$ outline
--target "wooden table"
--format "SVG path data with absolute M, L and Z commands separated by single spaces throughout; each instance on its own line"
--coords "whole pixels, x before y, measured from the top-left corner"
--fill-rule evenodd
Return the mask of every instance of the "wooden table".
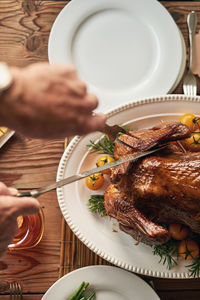
M 19 66 L 23 66 L 40 61 L 47 61 L 47 49 L 49 33 L 53 22 L 60 11 L 69 1 L 23 0 L 0 0 L 0 60 L 5 61 L 12 65 Z M 50 192 L 38 198 L 45 212 L 45 234 L 40 244 L 35 249 L 13 253 L 7 253 L 0 261 L 0 281 L 10 279 L 17 279 L 23 283 L 24 299 L 38 300 L 54 282 L 58 279 L 60 263 L 61 229 L 62 216 L 59 209 L 55 192 Z M 17 133 L 0 151 L 0 180 L 17 188 L 32 189 L 49 183 L 55 181 L 58 163 L 63 152 L 64 144 L 64 140 L 55 140 L 53 141 L 28 139 Z M 166 300 L 180 299 L 185 300 L 189 300 L 200 299 L 200 279 L 181 280 L 153 279 L 154 286 L 161 299 Z M 189 11 L 195 9 L 200 17 L 200 2 L 161 2 L 167 8 L 175 19 L 184 36 L 187 46 L 188 41 L 186 21 L 186 17 Z M 74 263 L 68 270 L 69 271 L 81 265 L 88 265 L 92 263 L 100 264 L 105 262 L 93 254 L 93 261 L 88 260 L 81 263 L 83 260 L 81 249 L 75 251 L 70 248 L 75 237 L 68 228 L 69 249 Z M 182 83 L 181 82 L 174 93 L 182 93 Z M 0 299 L 9 299 L 9 295 L 0 295 Z M 198 27 L 200 30 L 200 21 Z M 86 246 L 82 245 L 82 249 Z

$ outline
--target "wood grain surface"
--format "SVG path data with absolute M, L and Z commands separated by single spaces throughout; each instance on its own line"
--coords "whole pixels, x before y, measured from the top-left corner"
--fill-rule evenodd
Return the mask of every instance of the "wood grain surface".
M 61 242 L 62 217 L 59 209 L 55 192 L 51 192 L 44 195 L 39 198 L 41 205 L 44 209 L 45 219 L 45 234 L 40 244 L 31 250 L 8 253 L 0 260 L 0 280 L 18 280 L 23 284 L 24 300 L 38 300 L 57 279 L 61 275 L 80 267 L 93 264 L 109 264 L 93 253 L 79 241 L 67 226 L 63 226 L 65 229 L 65 239 Z M 48 60 L 47 51 L 49 33 L 52 25 L 56 17 L 61 10 L 69 1 L 0 0 L 0 60 L 5 61 L 11 65 L 20 66 L 25 66 L 31 63 Z M 58 164 L 64 149 L 64 140 L 58 140 L 53 141 L 28 139 L 17 133 L 12 138 L 0 151 L 0 180 L 17 188 L 24 189 L 32 189 L 49 183 L 55 181 Z M 182 280 L 152 279 L 155 288 L 162 300 L 187 299 L 195 300 L 200 298 L 200 279 Z M 200 2 L 166 2 L 161 2 L 170 12 L 181 30 L 188 48 L 188 35 L 186 21 L 187 15 L 192 9 L 196 10 L 200 18 Z M 180 83 L 174 93 L 182 93 L 182 81 Z M 66 255 L 60 260 L 60 250 L 65 251 Z M 9 299 L 9 295 L 0 295 L 0 299 Z M 152 278 L 142 277 L 148 281 Z M 200 21 L 198 25 L 198 31 L 200 28 Z
M 48 39 L 51 26 L 55 18 L 59 12 L 67 2 L 47 1 L 9 1 L 0 0 L 0 60 L 5 61 L 11 65 L 19 66 L 21 67 L 39 61 L 48 61 L 47 50 Z M 38 246 L 31 250 L 15 252 L 8 252 L 0 261 L 0 280 L 17 280 L 23 285 L 24 299 L 40 299 L 49 287 L 58 279 L 60 258 L 60 243 L 61 225 L 62 219 L 55 191 L 43 195 L 39 199 L 40 203 L 43 208 L 45 216 L 45 231 L 44 236 L 41 242 Z M 52 141 L 44 140 L 35 140 L 26 138 L 17 133 L 0 150 L 0 180 L 11 186 L 22 189 L 27 189 L 36 188 L 49 183 L 55 181 L 58 164 L 62 155 L 64 142 L 63 140 L 56 140 Z M 9 296 L 1 295 L 0 299 L 9 299 Z

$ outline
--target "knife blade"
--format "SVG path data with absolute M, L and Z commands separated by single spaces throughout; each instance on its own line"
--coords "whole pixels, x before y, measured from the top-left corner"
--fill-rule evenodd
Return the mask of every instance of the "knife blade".
M 66 178 L 59 181 L 53 183 L 44 187 L 43 187 L 29 191 L 23 192 L 19 192 L 16 197 L 35 197 L 35 198 L 42 194 L 55 189 L 82 179 L 84 178 L 103 171 L 120 165 L 127 162 L 134 161 L 135 161 L 140 158 L 148 155 L 158 151 L 166 147 L 166 145 L 162 145 L 162 146 L 135 154 L 110 163 L 83 172 Z

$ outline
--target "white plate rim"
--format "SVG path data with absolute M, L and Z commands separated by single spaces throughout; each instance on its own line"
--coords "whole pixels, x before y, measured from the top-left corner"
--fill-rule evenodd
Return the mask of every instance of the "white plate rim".
M 117 266 L 137 274 L 150 276 L 159 278 L 184 279 L 195 279 L 189 276 L 188 272 L 176 272 L 170 273 L 166 270 L 165 272 L 155 271 L 149 270 L 151 269 L 141 268 L 128 264 L 114 257 L 109 256 L 105 252 L 98 248 L 96 246 L 93 242 L 88 240 L 71 220 L 70 214 L 69 214 L 65 205 L 64 195 L 63 188 L 58 188 L 57 191 L 58 202 L 62 213 L 67 223 L 76 236 L 91 250 L 104 259 L 113 264 Z M 200 103 L 200 96 L 187 96 L 180 94 L 181 95 L 168 95 L 153 97 L 145 98 L 138 101 L 123 105 L 107 113 L 108 118 L 113 116 L 126 109 L 141 106 L 147 104 L 151 104 L 155 103 L 166 102 L 166 100 L 170 102 L 177 101 L 182 101 Z M 58 168 L 57 177 L 57 181 L 62 180 L 66 164 L 69 159 L 72 152 L 81 139 L 81 136 L 75 136 L 68 146 L 65 150 L 59 164 Z
M 173 23 L 174 27 L 173 34 L 173 40 L 176 41 L 176 58 L 173 65 L 176 65 L 176 75 L 175 72 L 170 76 L 170 80 L 163 80 L 165 87 L 161 90 L 157 90 L 153 92 L 148 93 L 152 97 L 159 94 L 163 95 L 172 92 L 177 82 L 180 78 L 180 74 L 182 73 L 183 69 L 183 63 L 185 67 L 185 51 L 181 38 L 179 29 L 176 23 L 170 14 L 167 10 L 162 4 L 157 1 L 151 0 L 152 4 L 161 8 L 158 8 L 163 12 L 166 18 L 168 18 L 168 22 L 170 22 L 170 27 Z M 60 19 L 64 19 L 64 15 L 69 11 L 71 6 L 74 10 L 74 7 L 79 5 L 79 0 L 72 1 L 63 8 L 56 18 L 54 22 L 49 36 L 48 47 L 48 58 L 50 63 L 54 63 L 60 59 L 60 55 L 57 54 L 59 57 L 55 59 L 54 46 L 55 41 L 59 41 L 56 37 L 58 34 L 58 30 Z M 136 95 L 132 96 L 132 100 L 131 101 L 130 95 L 124 96 L 126 99 L 125 103 L 129 103 L 134 99 L 136 101 L 138 97 L 146 97 L 147 95 L 145 92 L 145 95 Z M 99 90 L 104 99 L 104 93 L 100 88 L 96 94 L 96 90 L 92 91 L 97 95 Z M 112 105 L 119 106 L 121 106 L 121 102 L 116 104 L 112 101 Z M 117 97 L 117 92 L 115 95 L 111 96 L 111 101 L 115 97 Z M 111 109 L 107 107 L 104 112 L 106 112 Z M 161 85 L 159 84 L 156 86 L 160 89 Z M 101 96 L 98 95 L 100 100 L 101 102 Z M 109 93 L 107 93 L 107 97 L 109 97 Z M 119 97 L 123 98 L 123 94 Z M 85 0 L 89 2 L 90 0 Z M 112 2 L 114 1 L 110 0 L 112 4 Z M 172 77 L 174 79 L 171 81 Z M 135 0 L 136 2 L 139 0 Z M 172 57 L 169 59 L 173 59 Z M 63 31 L 62 34 L 63 36 Z M 90 83 L 89 86 L 90 88 Z
M 155 299 L 155 300 L 159 300 L 160 299 L 152 287 L 141 278 L 135 274 L 127 271 L 127 270 L 122 269 L 115 266 L 101 265 L 90 265 L 92 266 L 88 266 L 80 268 L 79 268 L 70 272 L 59 279 L 48 289 L 44 295 L 41 300 L 48 300 L 48 293 L 49 293 L 55 288 L 56 288 L 57 284 L 62 282 L 65 283 L 67 279 L 68 280 L 73 280 L 73 277 L 77 277 L 81 275 L 83 279 L 82 281 L 88 281 L 92 279 L 84 279 L 85 274 L 89 273 L 87 272 L 89 271 L 91 275 L 88 276 L 93 276 L 94 272 L 99 273 L 102 269 L 104 272 L 105 278 L 102 279 L 106 280 L 106 284 L 110 285 L 110 281 L 113 281 L 116 274 L 117 273 L 122 278 L 124 278 L 124 276 L 132 281 L 136 280 L 142 289 L 143 291 L 143 288 L 148 289 L 149 293 L 151 290 L 151 294 L 152 298 L 154 295 Z M 113 277 L 109 276 L 107 276 L 107 273 L 108 271 L 111 276 L 112 273 Z M 118 288 L 120 288 L 121 282 L 118 282 Z M 130 289 L 129 285 L 126 287 Z

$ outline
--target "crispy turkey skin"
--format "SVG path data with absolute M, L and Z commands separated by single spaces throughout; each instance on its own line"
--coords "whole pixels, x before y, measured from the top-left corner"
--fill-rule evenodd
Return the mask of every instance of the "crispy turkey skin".
M 192 231 L 200 233 L 200 153 L 178 153 L 176 148 L 170 147 L 167 151 L 161 151 L 157 155 L 151 156 L 141 159 L 134 163 L 123 165 L 112 169 L 111 176 L 111 180 L 113 183 L 109 185 L 105 193 L 105 200 L 104 204 L 108 215 L 118 220 L 120 229 L 132 236 L 135 239 L 150 245 L 166 243 L 171 237 L 168 231 L 158 223 L 167 222 L 165 223 L 176 222 L 184 224 L 190 227 Z M 133 133 L 139 137 L 137 138 L 126 135 L 120 136 L 120 140 L 126 142 L 130 147 L 117 142 L 114 151 L 114 155 L 116 159 L 145 150 L 152 146 L 172 141 L 183 139 L 190 136 L 190 132 L 187 126 L 176 122 L 174 123 L 166 124 L 149 129 L 139 131 Z

